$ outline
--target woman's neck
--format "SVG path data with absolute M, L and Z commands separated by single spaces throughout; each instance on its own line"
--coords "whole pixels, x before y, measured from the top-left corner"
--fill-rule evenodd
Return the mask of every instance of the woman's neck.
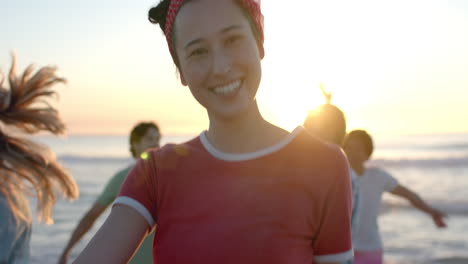
M 256 104 L 256 102 L 247 113 L 245 113 L 234 118 L 226 119 L 210 116 L 210 124 L 206 135 L 211 144 L 220 151 L 228 153 L 244 153 L 253 152 L 273 145 L 278 142 L 288 134 L 288 132 L 264 120 L 260 113 Z

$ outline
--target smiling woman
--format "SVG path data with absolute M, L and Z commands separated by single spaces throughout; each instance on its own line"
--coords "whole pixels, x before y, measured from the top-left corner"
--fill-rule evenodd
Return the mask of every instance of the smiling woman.
M 128 175 L 109 217 L 93 239 L 78 258 L 76 263 L 123 263 L 132 255 L 142 238 L 157 225 L 153 251 L 154 263 L 307 263 L 313 261 L 320 263 L 337 263 L 351 258 L 350 215 L 351 198 L 346 159 L 339 149 L 315 139 L 299 127 L 291 133 L 266 121 L 260 113 L 256 97 L 262 74 L 261 61 L 264 57 L 263 40 L 263 17 L 258 0 L 163 0 L 149 12 L 149 21 L 159 24 L 165 35 L 172 58 L 179 71 L 182 84 L 187 86 L 198 103 L 205 108 L 209 119 L 209 129 L 193 139 L 182 144 L 170 144 L 149 153 L 147 159 L 139 161 Z M 101 252 L 116 252 L 112 255 L 102 256 Z

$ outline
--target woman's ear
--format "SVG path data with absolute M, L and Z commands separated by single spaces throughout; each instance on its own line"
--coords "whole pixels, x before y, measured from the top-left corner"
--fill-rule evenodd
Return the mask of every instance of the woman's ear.
M 179 71 L 180 78 L 182 85 L 187 86 L 187 83 L 182 72 Z
M 259 45 L 259 51 L 260 59 L 263 59 L 265 55 L 264 47 L 263 45 Z

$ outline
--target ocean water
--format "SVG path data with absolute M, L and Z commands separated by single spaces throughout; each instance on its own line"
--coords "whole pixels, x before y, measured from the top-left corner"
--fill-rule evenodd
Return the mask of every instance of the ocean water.
M 389 195 L 385 195 L 379 222 L 385 248 L 385 263 L 395 264 L 410 263 L 468 263 L 468 134 L 385 136 L 375 138 L 376 149 L 370 165 L 383 167 L 387 170 L 403 184 L 414 190 L 430 203 L 448 214 L 448 229 L 436 229 L 430 218 L 409 206 L 407 202 Z M 32 263 L 56 263 L 61 252 L 78 222 L 94 201 L 108 180 L 115 172 L 131 163 L 126 136 L 70 136 L 66 138 L 56 138 L 43 136 L 38 139 L 53 149 L 63 164 L 74 176 L 80 189 L 80 198 L 72 203 L 59 199 L 54 209 L 55 224 L 48 226 L 34 221 L 31 249 Z M 71 260 L 80 252 L 108 215 L 108 211 L 100 217 L 92 229 L 72 251 Z M 179 143 L 191 138 L 193 136 L 167 136 L 162 139 L 163 143 L 172 142 Z

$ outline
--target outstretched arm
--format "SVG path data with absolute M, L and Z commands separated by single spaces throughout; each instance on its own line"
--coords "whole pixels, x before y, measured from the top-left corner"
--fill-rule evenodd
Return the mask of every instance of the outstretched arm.
M 117 204 L 113 207 L 108 218 L 90 242 L 74 262 L 78 264 L 83 263 L 127 263 L 131 258 L 143 239 L 150 230 L 148 223 L 143 216 L 133 209 L 125 205 Z
M 419 195 L 407 188 L 399 184 L 391 193 L 398 196 L 402 197 L 406 199 L 416 208 L 426 213 L 432 217 L 434 223 L 437 227 L 442 228 L 446 227 L 446 224 L 444 220 L 446 216 L 445 214 L 427 204 L 423 199 L 419 197 Z
M 98 217 L 104 212 L 107 207 L 98 203 L 95 203 L 80 221 L 78 225 L 73 232 L 71 237 L 68 243 L 62 253 L 59 260 L 58 264 L 67 264 L 69 255 L 72 249 L 75 245 L 91 228 L 95 222 Z

